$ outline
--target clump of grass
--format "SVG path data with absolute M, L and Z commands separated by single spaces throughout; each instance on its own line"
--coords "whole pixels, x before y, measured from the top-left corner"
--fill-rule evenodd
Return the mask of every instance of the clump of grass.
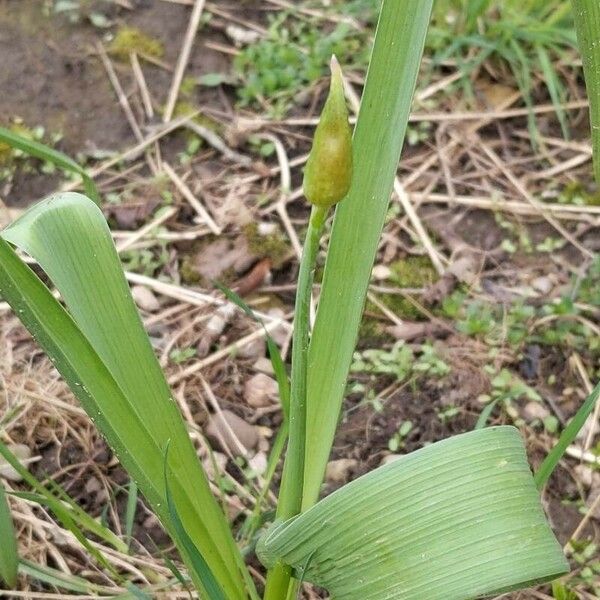
M 528 107 L 533 107 L 534 75 L 539 73 L 543 80 L 565 135 L 567 135 L 567 123 L 566 116 L 560 105 L 566 95 L 566 87 L 557 74 L 553 65 L 567 57 L 569 52 L 577 48 L 570 3 L 564 0 L 445 0 L 436 4 L 427 43 L 435 65 L 451 63 L 460 69 L 463 76 L 461 82 L 467 95 L 473 97 L 471 74 L 488 62 L 492 75 L 508 68 L 514 77 Z M 537 133 L 532 114 L 529 123 L 532 134 Z

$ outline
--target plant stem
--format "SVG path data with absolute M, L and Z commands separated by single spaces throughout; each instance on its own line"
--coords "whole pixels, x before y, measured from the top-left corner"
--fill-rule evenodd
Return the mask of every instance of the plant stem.
M 277 510 L 277 520 L 286 520 L 298 514 L 301 509 L 303 490 L 306 432 L 306 396 L 307 358 L 310 334 L 310 307 L 315 268 L 321 235 L 328 209 L 313 206 L 310 218 L 301 260 L 296 295 L 292 352 L 291 393 L 289 424 L 289 438 Z M 277 565 L 268 572 L 264 600 L 280 600 L 286 597 L 291 577 L 291 569 L 284 565 Z

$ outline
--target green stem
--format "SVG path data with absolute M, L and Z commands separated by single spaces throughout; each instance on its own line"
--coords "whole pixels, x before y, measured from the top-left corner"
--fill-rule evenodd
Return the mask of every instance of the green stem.
M 291 393 L 289 424 L 289 439 L 283 472 L 277 511 L 277 520 L 286 520 L 298 514 L 301 509 L 303 490 L 306 432 L 306 396 L 307 358 L 310 334 L 310 306 L 316 260 L 322 231 L 328 209 L 313 206 L 310 218 L 300 265 L 297 288 L 295 308 L 292 354 Z M 291 577 L 291 569 L 285 565 L 277 565 L 268 572 L 264 600 L 280 600 L 286 597 Z

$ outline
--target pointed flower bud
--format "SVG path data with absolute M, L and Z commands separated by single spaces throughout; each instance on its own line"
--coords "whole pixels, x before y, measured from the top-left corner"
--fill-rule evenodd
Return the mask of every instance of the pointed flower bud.
M 352 133 L 348 120 L 348 112 L 345 100 L 341 69 L 335 55 L 331 60 L 331 81 L 329 93 L 314 135 L 312 148 L 305 169 L 303 185 L 305 196 L 314 205 L 325 208 L 334 205 L 345 197 L 349 190 L 352 177 Z

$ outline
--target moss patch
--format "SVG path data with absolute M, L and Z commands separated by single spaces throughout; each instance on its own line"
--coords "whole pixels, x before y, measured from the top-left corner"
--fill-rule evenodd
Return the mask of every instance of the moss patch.
M 258 226 L 255 222 L 247 224 L 243 229 L 243 233 L 246 238 L 250 252 L 258 258 L 270 258 L 275 269 L 279 268 L 290 253 L 290 247 L 286 238 L 277 230 L 275 232 L 263 235 L 259 231 Z
M 129 27 L 121 27 L 117 32 L 113 40 L 109 46 L 109 52 L 119 59 L 128 61 L 130 54 L 134 53 L 160 59 L 164 54 L 164 45 L 159 41 L 149 36 L 137 28 Z
M 567 184 L 564 188 L 561 195 L 561 202 L 569 204 L 582 204 L 590 206 L 600 206 L 600 191 L 590 192 L 586 188 L 581 182 L 575 181 Z
M 417 288 L 430 286 L 438 279 L 438 275 L 429 258 L 424 256 L 411 256 L 392 262 L 389 266 L 392 273 L 392 279 L 399 287 L 408 288 Z
M 428 257 L 418 256 L 410 256 L 391 263 L 389 266 L 392 273 L 391 280 L 401 288 L 421 288 L 431 286 L 439 277 Z M 424 320 L 424 316 L 412 303 L 401 295 L 391 294 L 381 294 L 378 299 L 400 318 L 413 321 Z M 366 310 L 376 313 L 381 311 L 368 301 Z

